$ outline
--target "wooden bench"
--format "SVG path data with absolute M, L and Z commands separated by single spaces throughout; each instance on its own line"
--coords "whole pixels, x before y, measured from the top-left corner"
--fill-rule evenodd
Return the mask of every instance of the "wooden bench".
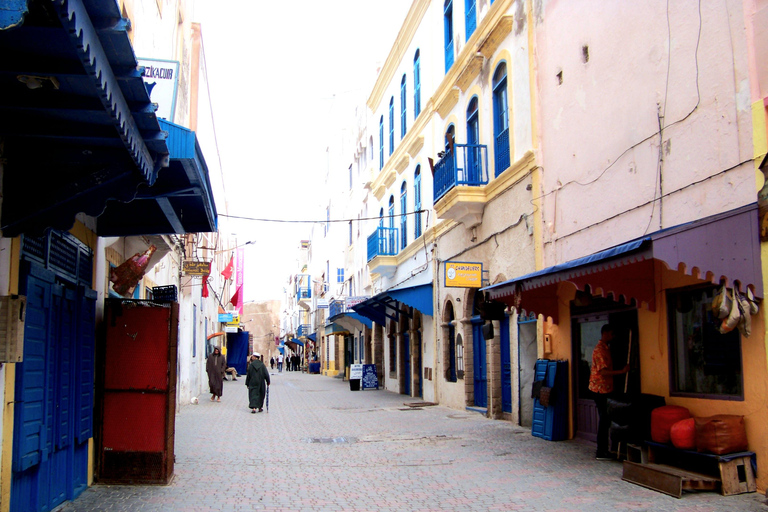
M 629 460 L 624 463 L 622 479 L 640 485 L 680 498 L 683 490 L 720 490 L 722 495 L 726 496 L 757 491 L 753 468 L 755 452 L 742 452 L 720 455 L 678 449 L 672 446 L 648 441 L 642 449 L 641 461 Z

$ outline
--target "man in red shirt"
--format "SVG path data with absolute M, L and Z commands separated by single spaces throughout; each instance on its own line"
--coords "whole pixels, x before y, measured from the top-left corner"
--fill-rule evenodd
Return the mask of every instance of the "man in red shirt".
M 601 337 L 593 351 L 589 383 L 589 390 L 594 393 L 594 399 L 598 412 L 599 417 L 597 437 L 597 447 L 596 460 L 609 460 L 613 458 L 608 449 L 608 439 L 610 420 L 607 414 L 607 398 L 613 390 L 613 376 L 629 373 L 629 364 L 620 370 L 613 370 L 610 346 L 614 333 L 611 325 L 607 324 L 601 328 Z

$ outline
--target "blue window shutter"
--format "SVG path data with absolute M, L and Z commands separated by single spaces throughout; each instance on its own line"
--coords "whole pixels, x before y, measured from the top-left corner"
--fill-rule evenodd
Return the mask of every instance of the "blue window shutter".
M 452 16 L 452 0 L 446 0 L 444 6 L 444 40 L 445 62 L 445 72 L 447 73 L 450 69 L 454 61 L 453 23 Z
M 503 61 L 497 68 L 494 74 L 492 83 L 493 89 L 494 133 L 494 154 L 495 176 L 499 176 L 510 164 L 509 127 L 509 121 L 507 91 L 507 80 L 506 65 Z
M 466 36 L 465 40 L 469 40 L 469 39 L 474 32 L 476 28 L 476 0 L 465 0 L 465 18 Z
M 389 104 L 389 156 L 394 152 L 394 100 L 391 96 Z
M 420 238 L 421 234 L 421 213 L 418 211 L 421 210 L 421 186 L 420 165 L 416 169 L 414 177 L 414 186 L 415 206 L 414 225 L 415 223 L 414 239 Z
M 406 122 L 406 77 L 404 74 L 401 81 L 400 102 L 401 100 L 401 113 L 400 117 L 401 125 L 401 140 L 406 134 L 407 129 Z
M 12 461 L 13 471 L 23 471 L 40 463 L 44 456 L 44 448 L 47 444 L 47 433 L 43 422 L 46 405 L 47 383 L 46 383 L 48 356 L 47 349 L 51 333 L 50 320 L 54 274 L 34 266 L 21 292 L 27 296 L 24 336 L 24 361 L 16 364 L 16 377 L 15 396 L 18 403 L 15 409 L 14 443 Z
M 414 78 L 414 119 L 416 119 L 420 113 L 421 108 L 420 101 L 420 52 L 421 51 L 417 50 L 414 59 L 414 72 L 413 70 Z
M 379 170 L 383 170 L 384 160 L 384 119 L 381 115 L 379 126 L 379 157 L 380 155 L 379 164 Z
M 94 373 L 95 369 L 95 309 L 97 294 L 94 290 L 81 287 L 78 291 L 78 314 L 79 318 L 78 331 L 79 346 L 78 351 L 79 377 L 77 399 L 77 408 L 75 432 L 78 444 L 84 442 L 93 436 Z
M 401 187 L 401 194 L 400 199 L 401 213 L 400 232 L 401 242 L 400 246 L 403 250 L 407 245 L 407 188 L 405 180 Z
M 72 444 L 75 431 L 73 427 L 76 396 L 76 368 L 77 356 L 75 352 L 78 341 L 76 330 L 77 322 L 77 302 L 75 290 L 63 288 L 54 289 L 52 315 L 56 318 L 52 321 L 57 333 L 57 343 L 53 346 L 49 358 L 55 361 L 55 366 L 58 370 L 51 373 L 53 387 L 51 393 L 56 405 L 53 411 L 53 419 L 52 424 L 54 432 L 52 438 L 56 448 L 64 448 Z

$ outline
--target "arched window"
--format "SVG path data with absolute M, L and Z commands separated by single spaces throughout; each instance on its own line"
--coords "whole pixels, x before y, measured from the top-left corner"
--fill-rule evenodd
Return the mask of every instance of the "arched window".
M 466 154 L 467 160 L 467 174 L 466 179 L 469 185 L 479 185 L 484 184 L 483 178 L 482 165 L 483 164 L 479 145 L 478 99 L 475 95 L 470 101 L 466 114 L 467 122 L 467 150 Z
M 494 142 L 494 153 L 495 175 L 496 177 L 509 167 L 510 163 L 509 124 L 508 102 L 507 91 L 507 77 L 506 64 L 503 62 L 499 64 L 494 73 L 492 82 L 493 88 Z
M 394 148 L 394 100 L 391 96 L 389 104 L 389 155 L 392 155 Z
M 401 109 L 400 116 L 401 140 L 406 134 L 407 129 L 406 122 L 406 76 L 404 73 L 401 80 L 400 91 L 400 95 Z
M 380 119 L 379 128 L 379 152 L 380 156 L 379 161 L 379 169 L 382 170 L 384 163 L 384 119 L 383 114 Z
M 401 210 L 400 225 L 400 250 L 404 249 L 407 245 L 407 188 L 406 181 L 403 181 L 401 186 L 400 205 Z
M 477 21 L 476 20 L 476 0 L 465 0 L 465 20 L 466 36 L 465 40 L 468 40 L 474 32 L 476 28 Z
M 414 120 L 419 116 L 421 110 L 420 91 L 421 87 L 420 78 L 420 52 L 417 48 L 414 58 L 413 70 L 414 90 Z
M 420 237 L 422 233 L 421 218 L 421 181 L 420 166 L 417 166 L 414 175 L 414 188 L 415 214 L 414 219 L 415 217 L 414 225 L 415 223 L 414 240 Z
M 447 73 L 450 69 L 454 61 L 453 25 L 452 12 L 452 0 L 445 0 L 444 7 L 444 39 L 445 61 L 445 72 Z

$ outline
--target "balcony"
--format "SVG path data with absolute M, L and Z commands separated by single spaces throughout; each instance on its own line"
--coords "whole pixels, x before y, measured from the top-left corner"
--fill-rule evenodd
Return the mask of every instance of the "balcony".
M 434 166 L 434 204 L 439 218 L 448 218 L 464 224 L 468 227 L 472 227 L 482 222 L 482 215 L 485 204 L 485 194 L 483 188 L 489 181 L 488 166 L 487 145 L 455 144 L 453 150 L 446 153 Z
M 312 296 L 311 283 L 311 278 L 309 274 L 297 274 L 295 282 L 295 293 L 297 304 L 308 311 L 309 308 L 309 302 Z
M 344 299 L 340 300 L 334 299 L 329 302 L 329 313 L 328 318 L 331 318 L 342 313 L 346 312 L 346 304 Z
M 392 228 L 380 226 L 368 237 L 368 266 L 370 272 L 388 276 L 393 275 L 397 265 L 398 244 L 399 240 L 398 233 L 398 228 L 392 227 Z
M 297 337 L 299 338 L 308 336 L 310 334 L 311 326 L 310 324 L 302 324 L 300 325 L 299 325 L 296 331 Z

